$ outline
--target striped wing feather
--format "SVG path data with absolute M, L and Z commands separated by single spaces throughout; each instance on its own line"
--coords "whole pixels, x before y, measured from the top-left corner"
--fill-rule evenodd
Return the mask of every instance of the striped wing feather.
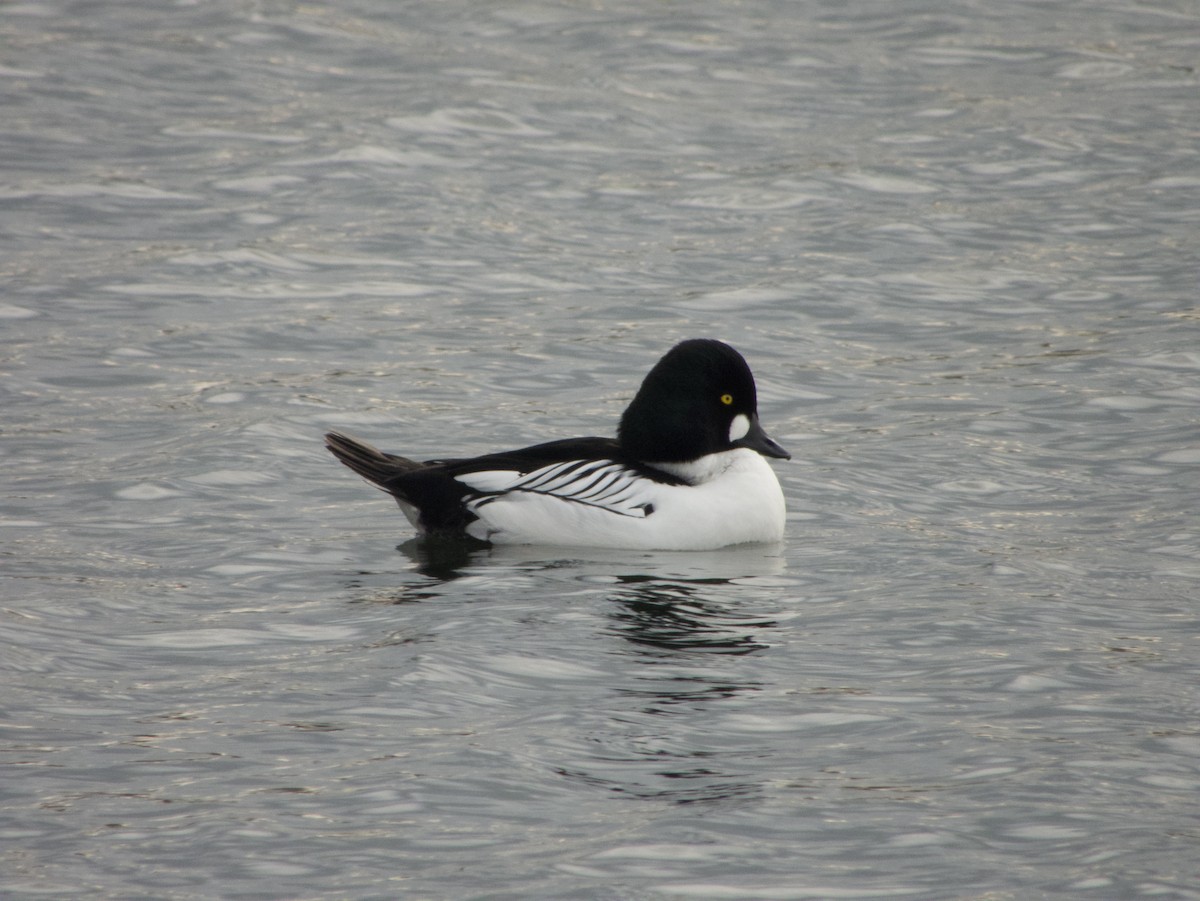
M 570 460 L 542 467 L 526 473 L 509 470 L 488 470 L 457 474 L 455 478 L 482 496 L 468 503 L 473 510 L 513 492 L 524 492 L 555 497 L 565 501 L 588 505 L 619 515 L 643 518 L 653 511 L 645 490 L 652 482 L 636 471 L 613 460 Z

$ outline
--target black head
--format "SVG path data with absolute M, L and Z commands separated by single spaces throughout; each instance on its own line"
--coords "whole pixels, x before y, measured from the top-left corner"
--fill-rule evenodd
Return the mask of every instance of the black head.
M 789 458 L 788 452 L 768 437 L 758 422 L 756 388 L 752 374 L 742 355 L 726 343 L 710 339 L 691 339 L 674 346 L 651 370 L 621 419 L 617 437 L 624 451 L 643 462 L 686 462 L 717 452 L 744 446 L 770 457 Z

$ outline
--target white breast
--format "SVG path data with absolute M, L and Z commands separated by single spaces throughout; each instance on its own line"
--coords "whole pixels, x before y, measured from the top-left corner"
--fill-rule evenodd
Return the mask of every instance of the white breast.
M 782 539 L 786 507 L 779 483 L 768 463 L 754 451 L 738 449 L 705 458 L 702 464 L 686 464 L 676 475 L 694 482 L 687 485 L 669 485 L 653 481 L 610 460 L 562 463 L 526 474 L 496 471 L 463 475 L 458 479 L 478 491 L 498 492 L 468 501 L 467 508 L 479 518 L 466 529 L 472 536 L 498 544 L 540 544 L 642 549 L 702 550 L 749 542 L 773 542 Z

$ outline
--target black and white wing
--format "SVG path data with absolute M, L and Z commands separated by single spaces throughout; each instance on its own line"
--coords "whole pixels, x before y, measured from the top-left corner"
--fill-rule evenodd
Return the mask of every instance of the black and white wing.
M 490 503 L 515 493 L 546 496 L 628 517 L 645 518 L 653 512 L 652 494 L 657 482 L 643 473 L 616 461 L 605 459 L 564 460 L 526 473 L 503 469 L 492 469 L 456 473 L 454 478 L 479 496 L 467 501 L 467 507 L 473 512 Z

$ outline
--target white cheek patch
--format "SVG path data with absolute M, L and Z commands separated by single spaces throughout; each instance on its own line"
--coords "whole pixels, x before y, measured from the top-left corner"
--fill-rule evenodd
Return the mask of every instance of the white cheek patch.
M 729 434 L 729 442 L 733 443 L 745 437 L 748 433 L 750 429 L 750 422 L 747 416 L 743 414 L 739 414 L 733 418 L 730 425 Z

